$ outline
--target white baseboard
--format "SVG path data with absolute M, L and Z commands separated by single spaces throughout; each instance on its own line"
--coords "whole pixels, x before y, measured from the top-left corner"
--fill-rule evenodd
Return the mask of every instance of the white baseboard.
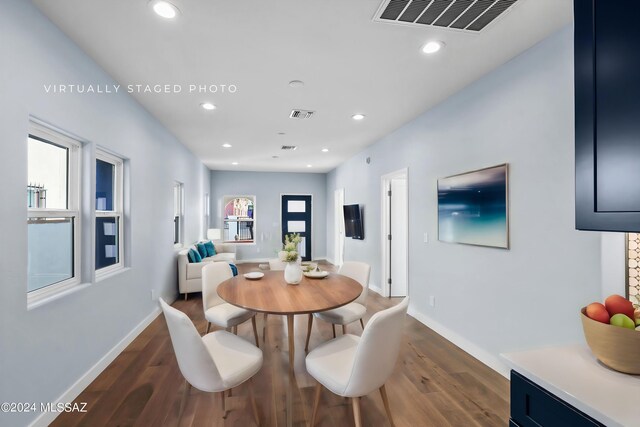
M 157 307 L 106 354 L 92 367 L 70 387 L 57 399 L 52 403 L 71 403 L 87 387 L 91 384 L 126 347 L 161 313 L 160 307 Z M 58 412 L 42 412 L 28 427 L 45 427 L 51 424 L 59 414 Z
M 236 264 L 253 263 L 268 263 L 270 259 L 275 259 L 275 257 L 271 257 L 273 258 L 258 258 L 250 259 L 236 260 Z
M 375 285 L 371 284 L 369 284 L 369 290 L 374 292 L 381 296 L 385 296 L 383 294 L 383 290 L 379 287 Z
M 446 339 L 458 347 L 508 379 L 510 378 L 510 371 L 509 367 L 493 354 L 481 348 L 464 337 L 441 324 L 426 315 L 417 311 L 409 306 L 408 314 Z

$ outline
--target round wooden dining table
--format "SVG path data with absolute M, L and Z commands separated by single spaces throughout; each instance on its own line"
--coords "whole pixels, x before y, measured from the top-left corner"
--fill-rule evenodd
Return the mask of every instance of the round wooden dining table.
M 217 289 L 218 295 L 230 304 L 253 311 L 258 312 L 287 316 L 289 355 L 289 370 L 293 369 L 294 353 L 294 315 L 325 311 L 345 305 L 355 300 L 361 293 L 363 288 L 358 282 L 344 275 L 333 273 L 322 279 L 303 277 L 301 282 L 297 286 L 285 283 L 283 271 L 264 271 L 264 277 L 257 280 L 248 279 L 241 275 L 236 276 L 221 283 Z

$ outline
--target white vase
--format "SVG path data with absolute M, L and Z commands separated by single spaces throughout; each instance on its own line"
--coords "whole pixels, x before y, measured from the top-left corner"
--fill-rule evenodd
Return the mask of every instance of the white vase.
M 292 285 L 296 285 L 300 283 L 302 279 L 303 275 L 302 269 L 300 265 L 296 262 L 287 262 L 284 272 L 284 278 L 287 283 Z

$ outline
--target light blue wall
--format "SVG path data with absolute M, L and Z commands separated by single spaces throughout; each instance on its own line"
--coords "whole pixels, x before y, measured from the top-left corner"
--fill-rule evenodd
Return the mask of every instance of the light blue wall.
M 346 239 L 345 259 L 363 260 L 372 263 L 372 285 L 381 286 L 380 176 L 407 166 L 409 170 L 409 205 L 410 210 L 409 273 L 412 312 L 427 321 L 445 327 L 462 342 L 495 360 L 500 352 L 583 339 L 578 314 L 579 307 L 600 298 L 600 234 L 574 230 L 574 130 L 572 28 L 566 28 L 397 130 L 335 169 L 328 175 L 328 195 L 338 188 L 345 188 L 345 203 L 362 203 L 365 208 L 365 241 Z M 499 164 L 510 163 L 510 222 L 511 251 L 437 242 L 437 178 Z M 327 206 L 328 242 L 333 242 L 333 197 L 329 197 Z M 429 296 L 435 296 L 435 308 L 428 305 Z M 329 257 L 333 257 L 333 245 L 328 243 Z M 422 242 L 425 231 L 431 240 Z
M 256 195 L 256 216 L 257 230 L 256 237 L 257 241 L 255 245 L 238 245 L 238 260 L 250 260 L 274 258 L 281 247 L 281 222 L 280 215 L 282 194 L 312 194 L 312 226 L 313 230 L 312 255 L 314 259 L 325 258 L 326 252 L 326 174 L 308 173 L 288 173 L 211 171 L 211 220 L 212 228 L 222 228 L 222 200 L 224 195 Z
M 103 71 L 28 1 L 5 0 L 0 18 L 0 135 L 1 182 L 0 225 L 2 240 L 0 247 L 0 401 L 27 402 L 53 402 L 158 306 L 151 298 L 151 290 L 171 300 L 177 293 L 177 269 L 173 245 L 172 190 L 174 179 L 184 183 L 186 195 L 186 241 L 194 241 L 204 235 L 203 194 L 209 191 L 209 173 L 207 168 L 135 101 L 126 94 L 98 95 L 46 94 L 42 85 L 58 83 L 113 84 L 113 80 Z M 129 231 L 126 243 L 128 270 L 33 310 L 27 311 L 27 232 L 25 196 L 27 181 L 27 139 L 29 114 L 35 116 L 88 141 L 84 149 L 84 165 L 91 165 L 96 144 L 102 146 L 128 159 L 129 205 L 126 221 Z M 28 424 L 37 414 L 0 414 L 0 425 L 15 426 Z M 91 218 L 83 216 L 84 254 L 91 254 Z M 91 180 L 84 179 L 83 190 L 85 209 L 93 205 Z M 91 271 L 86 267 L 82 274 L 84 281 L 91 281 Z M 89 265 L 90 256 L 83 256 L 83 266 Z M 83 171 L 86 179 L 91 177 L 91 169 Z

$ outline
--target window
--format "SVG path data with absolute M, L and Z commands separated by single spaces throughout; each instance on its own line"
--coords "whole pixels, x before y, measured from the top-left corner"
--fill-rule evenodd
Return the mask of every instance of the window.
M 27 140 L 28 158 L 27 206 L 28 210 L 28 269 L 27 288 L 28 302 L 32 303 L 67 289 L 80 283 L 80 218 L 79 163 L 81 146 L 79 142 L 43 125 L 31 121 Z
M 210 226 L 210 197 L 208 193 L 205 193 L 204 200 L 204 220 L 203 218 L 204 224 L 203 228 L 204 230 L 204 236 L 206 239 L 207 231 Z
M 96 167 L 95 210 L 96 214 L 95 225 L 95 269 L 97 275 L 107 274 L 123 267 L 123 160 L 105 152 L 96 150 Z
M 626 261 L 627 271 L 626 275 L 627 281 L 627 297 L 635 304 L 640 304 L 640 233 L 628 233 L 626 236 Z
M 182 244 L 183 230 L 184 226 L 183 222 L 184 216 L 184 189 L 182 183 L 176 182 L 173 189 L 174 195 L 174 246 L 181 246 Z
M 255 196 L 224 196 L 223 201 L 224 210 L 223 215 L 224 234 L 223 238 L 225 242 L 246 243 L 255 243 L 254 237 L 256 233 L 256 213 Z

